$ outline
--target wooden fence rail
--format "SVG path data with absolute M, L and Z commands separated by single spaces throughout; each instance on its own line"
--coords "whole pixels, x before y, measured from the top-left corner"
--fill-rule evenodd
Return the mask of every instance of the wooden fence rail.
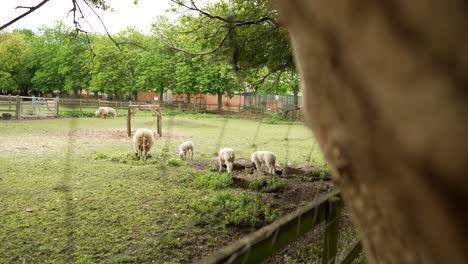
M 335 190 L 328 193 L 317 200 L 291 213 L 229 245 L 220 249 L 210 256 L 204 258 L 198 262 L 199 264 L 236 263 L 260 263 L 267 259 L 280 249 L 297 239 L 307 232 L 311 231 L 320 224 L 325 223 L 326 227 L 324 243 L 324 249 L 322 259 L 323 263 L 341 263 L 345 264 L 350 263 L 358 256 L 361 250 L 360 243 L 354 244 L 351 249 L 345 250 L 347 253 L 340 258 L 343 260 L 337 261 L 338 222 L 340 215 L 341 209 L 343 205 L 339 196 L 339 192 Z

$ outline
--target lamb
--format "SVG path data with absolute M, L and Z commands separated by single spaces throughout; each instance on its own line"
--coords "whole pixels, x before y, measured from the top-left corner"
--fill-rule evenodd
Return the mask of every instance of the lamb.
M 113 117 L 117 117 L 117 113 L 115 109 L 111 107 L 103 107 L 107 109 L 108 113 L 108 115 L 111 115 Z
M 97 111 L 96 112 L 96 116 L 102 117 L 106 118 L 109 113 L 109 112 L 106 107 L 99 107 Z
M 193 159 L 193 148 L 194 146 L 192 141 L 186 141 L 179 145 L 179 149 L 177 153 L 180 157 L 181 159 L 183 158 L 187 158 L 187 152 L 189 155 L 190 159 Z
M 153 132 L 149 129 L 141 128 L 136 131 L 134 135 L 132 140 L 133 142 L 134 149 L 138 158 L 138 159 L 142 159 L 146 162 L 147 155 L 151 148 L 155 140 Z
M 108 116 L 116 117 L 117 115 L 117 113 L 115 109 L 111 107 L 99 107 L 97 111 L 95 113 L 97 117 L 102 117 L 106 118 Z
M 218 151 L 219 171 L 220 173 L 222 170 L 222 165 L 225 164 L 226 164 L 228 174 L 230 174 L 232 171 L 233 167 L 233 163 L 235 159 L 235 155 L 233 149 L 229 148 L 224 148 Z
M 266 165 L 268 169 L 268 174 L 270 174 L 274 175 L 276 171 L 275 165 L 276 159 L 276 157 L 274 153 L 270 151 L 257 151 L 252 154 L 251 160 L 255 165 L 257 171 L 261 171 L 261 167 L 263 163 L 264 164 Z

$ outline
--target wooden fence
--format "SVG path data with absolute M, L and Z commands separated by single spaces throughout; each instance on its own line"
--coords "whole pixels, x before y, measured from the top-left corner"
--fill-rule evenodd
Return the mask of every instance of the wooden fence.
M 58 102 L 58 115 L 62 114 L 74 116 L 90 115 L 96 111 L 98 107 L 107 106 L 115 108 L 118 112 L 125 113 L 129 106 L 138 102 L 132 101 L 112 101 L 92 99 L 64 98 L 57 98 Z M 222 114 L 233 114 L 246 113 L 260 115 L 264 115 L 270 113 L 277 113 L 290 120 L 302 120 L 302 112 L 298 109 L 285 109 L 279 108 L 271 109 L 259 106 L 245 106 L 238 104 L 240 105 L 223 105 Z M 174 101 L 172 102 L 152 102 L 152 104 L 158 104 L 164 108 L 173 109 L 177 109 L 181 111 L 191 111 L 205 113 L 218 113 L 218 104 L 209 104 L 197 102 L 189 103 L 178 101 Z M 18 96 L 13 96 L 9 95 L 3 96 L 0 95 L 0 113 L 11 113 L 13 117 L 17 117 L 18 109 L 16 102 Z
M 338 191 L 334 190 L 324 195 L 317 200 L 291 213 L 231 244 L 225 247 L 220 249 L 212 255 L 204 258 L 197 263 L 203 264 L 234 263 L 261 263 L 267 259 L 280 249 L 322 224 L 325 224 L 325 234 L 323 242 L 322 264 L 350 264 L 358 257 L 361 251 L 361 244 L 359 240 L 355 242 L 340 255 L 337 254 L 337 244 L 339 236 L 338 225 L 343 205 Z
M 0 111 L 2 118 L 13 117 L 17 119 L 34 118 L 49 118 L 58 116 L 58 98 L 33 97 L 35 96 L 28 97 L 24 96 L 10 96 L 12 95 L 2 96 L 0 94 Z

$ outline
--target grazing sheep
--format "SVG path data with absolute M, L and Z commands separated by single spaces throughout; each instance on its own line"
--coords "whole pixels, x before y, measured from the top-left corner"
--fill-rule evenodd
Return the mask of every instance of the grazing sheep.
M 232 173 L 233 163 L 235 159 L 235 154 L 232 148 L 224 148 L 218 151 L 219 171 L 220 173 L 222 170 L 222 165 L 226 163 L 227 171 L 230 175 L 231 171 Z
M 190 159 L 193 159 L 193 148 L 194 146 L 192 141 L 186 141 L 179 145 L 179 149 L 177 153 L 180 157 L 181 159 L 183 158 L 187 158 L 187 152 L 189 155 Z
M 105 118 L 109 116 L 116 117 L 117 115 L 117 113 L 115 109 L 111 107 L 99 107 L 97 111 L 95 113 L 97 117 L 103 117 Z
M 276 157 L 274 153 L 270 151 L 257 151 L 252 154 L 251 161 L 256 164 L 255 165 L 257 171 L 261 171 L 261 167 L 263 163 L 264 164 L 266 165 L 268 169 L 268 174 L 270 174 L 274 175 L 276 171 L 275 165 L 276 159 Z
M 136 131 L 133 137 L 133 143 L 134 149 L 138 158 L 143 160 L 146 161 L 147 155 L 151 148 L 155 140 L 153 132 L 149 129 L 141 128 Z
M 115 109 L 111 107 L 103 107 L 107 109 L 108 113 L 108 115 L 111 115 L 113 117 L 117 117 L 117 113 Z
M 102 117 L 106 118 L 109 113 L 108 109 L 105 107 L 99 107 L 97 111 L 96 112 L 96 116 Z

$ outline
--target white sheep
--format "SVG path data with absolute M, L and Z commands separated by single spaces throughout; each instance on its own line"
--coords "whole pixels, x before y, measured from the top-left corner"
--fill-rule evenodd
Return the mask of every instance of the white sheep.
M 103 107 L 107 109 L 108 113 L 108 115 L 111 115 L 113 117 L 117 117 L 117 113 L 115 109 L 111 107 Z
M 232 148 L 224 148 L 218 151 L 219 171 L 220 173 L 222 170 L 222 165 L 225 164 L 226 164 L 228 174 L 229 173 L 231 173 L 233 168 L 233 163 L 235 159 L 235 154 Z
M 95 113 L 97 117 L 103 117 L 105 118 L 109 116 L 116 117 L 117 115 L 117 113 L 115 109 L 111 107 L 99 107 L 97 111 Z
M 193 148 L 194 146 L 192 141 L 186 141 L 179 145 L 179 149 L 177 153 L 180 157 L 181 159 L 183 158 L 187 158 L 187 152 L 189 155 L 190 159 L 193 159 Z
M 270 151 L 257 151 L 253 153 L 251 157 L 251 161 L 255 164 L 257 171 L 261 171 L 261 167 L 264 163 L 267 166 L 268 170 L 268 174 L 270 174 L 274 175 L 276 171 L 275 165 L 276 159 L 276 157 L 274 153 Z
M 147 155 L 151 148 L 155 140 L 153 132 L 151 130 L 143 128 L 139 128 L 135 133 L 132 140 L 133 142 L 134 149 L 138 158 L 143 160 L 146 161 Z
M 99 107 L 97 111 L 96 112 L 96 116 L 102 117 L 106 118 L 109 113 L 108 109 L 105 107 Z

